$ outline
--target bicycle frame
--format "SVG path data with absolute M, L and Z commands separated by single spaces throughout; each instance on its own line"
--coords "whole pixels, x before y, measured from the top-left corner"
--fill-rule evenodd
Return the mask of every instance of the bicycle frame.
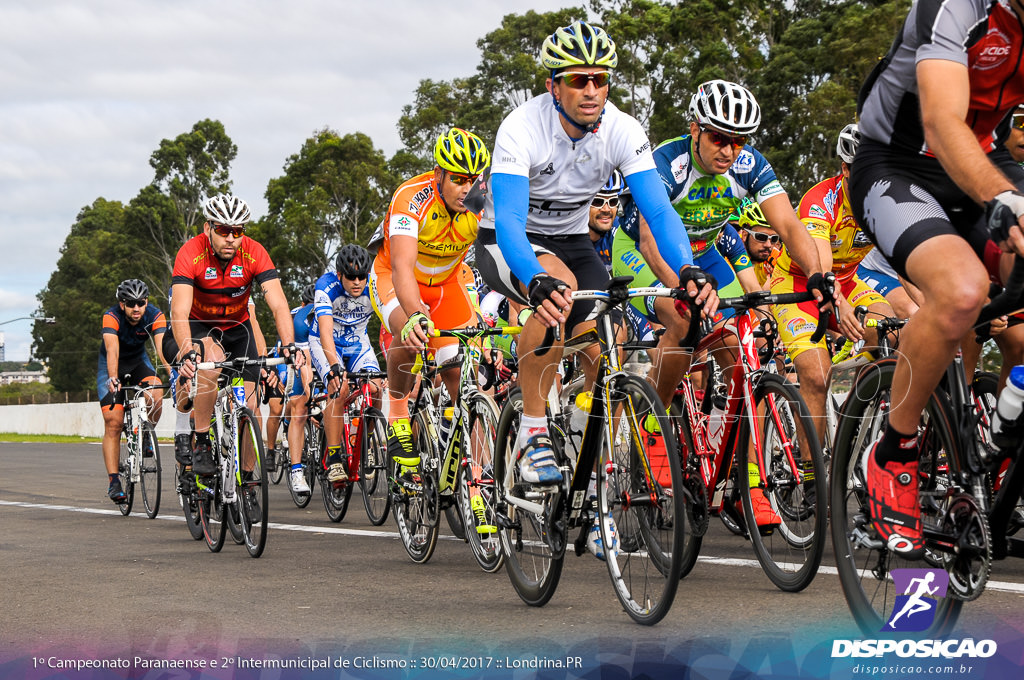
M 348 476 L 348 483 L 352 484 L 358 482 L 360 478 L 359 458 L 361 454 L 361 444 L 363 440 L 365 427 L 365 420 L 362 416 L 366 408 L 373 404 L 370 380 L 388 377 L 386 372 L 376 371 L 362 371 L 355 373 L 349 373 L 347 377 L 350 385 L 356 389 L 351 389 L 343 404 L 342 415 L 342 441 L 347 462 Z M 353 419 L 358 421 L 353 432 Z M 326 461 L 321 461 L 321 465 L 326 469 Z

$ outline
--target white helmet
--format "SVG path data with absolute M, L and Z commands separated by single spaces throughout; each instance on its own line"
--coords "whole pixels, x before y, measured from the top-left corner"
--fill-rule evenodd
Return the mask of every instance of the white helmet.
M 760 109 L 753 95 L 741 85 L 727 81 L 716 79 L 701 84 L 691 99 L 689 109 L 690 113 L 701 126 L 710 125 L 724 132 L 739 135 L 747 135 L 756 132 L 760 123 Z
M 838 155 L 842 161 L 848 164 L 852 164 L 861 138 L 858 127 L 856 123 L 852 123 L 845 126 L 839 134 L 836 150 Z
M 245 225 L 251 218 L 249 208 L 244 200 L 229 194 L 221 194 L 209 198 L 203 206 L 203 213 L 207 220 L 227 225 Z

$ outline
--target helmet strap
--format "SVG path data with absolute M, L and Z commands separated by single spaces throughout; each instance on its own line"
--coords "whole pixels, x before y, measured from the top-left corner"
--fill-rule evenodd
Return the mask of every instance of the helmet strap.
M 441 178 L 437 183 L 435 187 L 436 194 L 444 206 L 450 217 L 454 217 L 457 213 L 451 207 L 447 202 L 441 189 L 441 185 L 447 177 L 448 172 L 445 168 L 441 168 L 442 173 Z

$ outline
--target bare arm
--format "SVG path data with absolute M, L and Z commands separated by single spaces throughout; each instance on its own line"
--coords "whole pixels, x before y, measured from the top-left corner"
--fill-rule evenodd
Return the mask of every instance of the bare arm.
M 193 286 L 186 284 L 173 284 L 172 289 L 171 316 L 170 325 L 175 341 L 179 348 L 178 356 L 173 359 L 179 359 L 192 350 L 192 342 L 189 318 L 193 300 Z
M 414 268 L 418 252 L 416 238 L 404 235 L 394 235 L 390 237 L 391 261 L 393 276 L 393 280 L 396 296 L 402 309 L 408 318 L 418 311 L 429 316 L 429 310 L 420 299 L 418 284 L 416 280 Z

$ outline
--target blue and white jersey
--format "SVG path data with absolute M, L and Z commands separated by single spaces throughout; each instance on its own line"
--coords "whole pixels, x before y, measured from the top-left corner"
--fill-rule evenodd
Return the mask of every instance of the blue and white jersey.
M 739 152 L 732 166 L 724 175 L 705 174 L 692 158 L 694 141 L 687 135 L 661 143 L 652 153 L 660 176 L 675 210 L 685 225 L 694 257 L 700 256 L 714 246 L 721 231 L 738 209 L 744 197 L 749 195 L 760 203 L 770 197 L 784 192 L 770 164 L 759 151 L 748 145 Z M 639 241 L 639 213 L 635 203 L 627 193 L 624 199 L 622 228 L 635 242 Z
M 360 296 L 353 298 L 345 290 L 336 272 L 329 272 L 317 279 L 314 297 L 314 321 L 310 324 L 309 337 L 320 344 L 319 318 L 326 316 L 333 316 L 333 335 L 335 346 L 340 354 L 351 354 L 359 351 L 370 343 L 367 331 L 367 324 L 374 313 L 367 286 Z
M 292 309 L 291 313 L 293 320 L 294 341 L 296 346 L 303 349 L 307 349 L 309 345 L 309 338 L 311 325 L 313 321 L 313 317 L 314 303 L 308 303 Z

